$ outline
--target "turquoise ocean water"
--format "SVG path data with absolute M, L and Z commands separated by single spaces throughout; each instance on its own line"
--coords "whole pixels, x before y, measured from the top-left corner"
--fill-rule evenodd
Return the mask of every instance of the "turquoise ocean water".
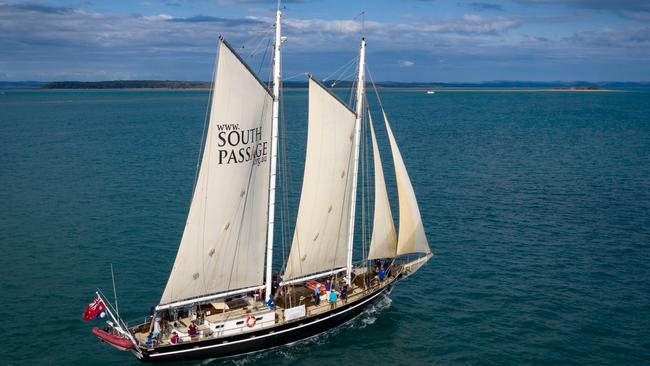
M 334 365 L 354 363 L 379 365 L 472 364 L 512 365 L 527 364 L 647 364 L 650 360 L 650 91 L 618 93 L 440 93 L 432 95 L 410 90 L 385 90 L 381 93 L 417 193 L 429 241 L 436 256 L 415 276 L 399 285 L 388 299 L 344 327 L 309 341 L 246 357 L 193 364 Z M 92 324 L 82 323 L 81 314 L 97 286 L 111 294 L 110 262 L 115 265 L 120 313 L 127 320 L 142 318 L 161 296 L 178 245 L 189 204 L 208 93 L 201 91 L 6 92 L 0 95 L 0 280 L 0 365 L 136 364 L 135 358 L 99 343 L 90 333 Z M 290 222 L 295 219 L 306 136 L 306 91 L 286 90 L 285 99 Z M 383 150 L 390 196 L 395 196 L 387 148 Z M 282 247 L 279 234 L 275 254 L 281 259 Z M 385 141 L 385 130 L 378 128 L 379 142 Z

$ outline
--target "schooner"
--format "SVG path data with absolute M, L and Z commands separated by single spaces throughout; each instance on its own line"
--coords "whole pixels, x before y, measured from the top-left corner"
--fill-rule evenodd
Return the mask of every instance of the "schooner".
M 354 110 L 310 75 L 308 82 L 308 131 L 303 183 L 290 252 L 279 277 L 272 273 L 273 255 L 281 84 L 281 11 L 277 8 L 275 24 L 272 89 L 268 88 L 228 43 L 220 36 L 218 59 L 211 92 L 209 119 L 190 208 L 176 258 L 160 301 L 141 325 L 129 326 L 100 290 L 83 315 L 88 320 L 105 311 L 111 319 L 104 329 L 94 328 L 93 333 L 102 340 L 122 350 L 130 350 L 139 360 L 152 361 L 226 357 L 268 349 L 314 336 L 348 321 L 389 293 L 394 285 L 417 271 L 432 256 L 425 233 L 417 201 L 408 173 L 385 112 L 381 109 L 394 164 L 399 204 L 399 231 L 395 228 L 374 128 L 365 93 L 365 39 L 360 42 Z M 353 254 L 361 140 L 370 129 L 374 172 L 374 212 L 369 249 L 359 264 L 353 266 Z

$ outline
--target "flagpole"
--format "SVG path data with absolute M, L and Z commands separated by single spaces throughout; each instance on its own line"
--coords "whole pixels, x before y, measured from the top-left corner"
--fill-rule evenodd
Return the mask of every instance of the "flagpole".
M 110 262 L 112 281 L 114 293 L 115 303 L 115 310 L 118 317 L 119 317 L 119 310 L 117 297 L 115 281 L 114 273 L 113 268 L 113 264 L 111 263 Z

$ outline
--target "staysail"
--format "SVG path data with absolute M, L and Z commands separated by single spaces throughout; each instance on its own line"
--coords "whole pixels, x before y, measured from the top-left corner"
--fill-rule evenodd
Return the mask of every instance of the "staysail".
M 384 258 L 392 258 L 396 256 L 397 248 L 397 239 L 393 217 L 391 210 L 379 151 L 372 120 L 370 112 L 368 114 L 373 148 L 375 195 L 374 196 L 375 203 L 374 208 L 374 213 L 373 228 L 368 257 L 369 260 Z
M 246 288 L 263 284 L 267 224 L 270 168 L 269 164 L 273 97 L 268 90 L 225 41 L 221 39 L 209 121 L 201 164 L 186 224 L 176 259 L 160 303 L 167 304 L 181 300 L 238 289 Z
M 303 182 L 300 202 L 291 250 L 287 262 L 283 279 L 288 280 L 302 277 L 315 273 L 346 266 L 349 223 L 352 187 L 352 181 L 355 114 L 339 99 L 311 77 L 309 83 L 308 139 Z
M 399 203 L 399 230 L 396 255 L 415 253 L 425 253 L 427 254 L 431 252 L 428 244 L 415 194 L 407 171 L 403 160 L 387 118 L 386 113 L 382 111 L 387 131 L 394 163 Z

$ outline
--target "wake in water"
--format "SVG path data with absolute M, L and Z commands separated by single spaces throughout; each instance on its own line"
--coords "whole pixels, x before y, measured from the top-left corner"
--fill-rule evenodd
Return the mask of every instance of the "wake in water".
M 353 319 L 349 322 L 345 324 L 340 328 L 344 327 L 349 328 L 363 329 L 370 325 L 374 324 L 377 319 L 377 315 L 391 307 L 392 301 L 388 295 L 384 295 L 378 302 L 364 310 L 359 316 Z
M 215 365 L 219 364 L 226 365 L 242 366 L 256 363 L 269 358 L 279 358 L 289 362 L 296 359 L 296 355 L 299 355 L 315 345 L 321 345 L 326 343 L 330 337 L 336 336 L 344 329 L 363 329 L 370 325 L 374 324 L 379 314 L 391 307 L 392 301 L 386 294 L 376 303 L 366 309 L 356 317 L 342 325 L 312 337 L 272 349 L 260 351 L 248 355 L 244 355 L 228 359 L 208 359 L 202 361 L 196 365 Z

